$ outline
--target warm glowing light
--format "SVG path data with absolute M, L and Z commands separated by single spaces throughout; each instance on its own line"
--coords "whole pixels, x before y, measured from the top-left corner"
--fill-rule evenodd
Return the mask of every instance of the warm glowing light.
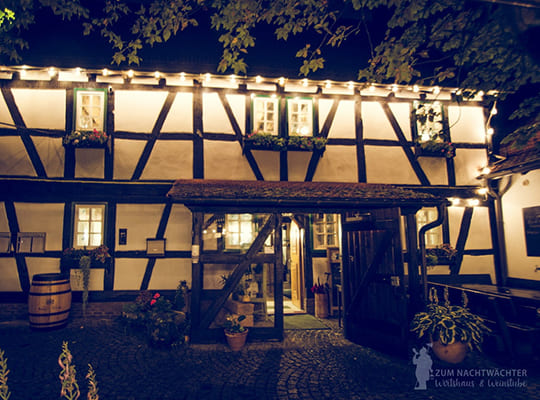
M 488 136 L 489 135 L 490 136 L 494 134 L 494 129 L 490 127 L 491 128 L 488 128 L 486 132 Z
M 255 79 L 256 83 L 262 83 L 263 79 L 260 75 L 257 75 Z
M 332 86 L 331 81 L 327 80 L 325 82 L 325 88 L 329 89 Z
M 75 68 L 75 73 L 76 75 L 80 75 L 81 73 L 81 69 L 82 68 L 79 67 Z
M 277 96 L 274 92 L 271 96 L 271 98 L 275 99 L 276 97 L 277 99 Z
M 48 73 L 51 78 L 55 76 L 56 75 L 56 71 L 55 68 L 51 67 L 48 69 Z
M 462 90 L 460 89 L 459 88 L 456 92 L 456 95 L 461 95 L 462 94 Z
M 370 93 L 371 92 L 374 92 L 376 88 L 374 84 L 371 84 L 369 88 Z
M 160 73 L 159 71 L 155 71 L 154 74 L 155 79 L 160 79 L 161 74 Z
M 129 78 L 133 78 L 134 74 L 134 71 L 133 70 L 129 70 L 127 73 L 127 77 Z
M 490 114 L 492 115 L 496 115 L 498 112 L 497 108 L 495 107 L 494 106 L 491 110 Z
M 350 81 L 347 83 L 348 90 L 349 89 L 353 89 L 354 87 L 354 82 Z
M 205 80 L 206 82 L 210 82 L 211 78 L 211 74 L 210 73 L 206 73 L 205 76 Z
M 453 198 L 448 198 L 448 199 L 451 203 L 452 206 L 459 206 L 461 202 L 461 199 L 452 197 Z
M 180 75 L 180 79 L 183 83 L 186 79 L 186 77 L 184 72 L 181 72 Z
M 488 192 L 488 188 L 484 187 L 477 189 L 477 193 L 481 195 L 486 195 Z
M 104 76 L 108 76 L 110 73 L 108 69 L 106 68 L 105 67 L 102 71 L 102 75 Z
M 436 85 L 433 89 L 433 93 L 436 95 L 438 95 L 440 92 L 440 88 L 437 86 Z
M 413 92 L 418 93 L 419 91 L 419 87 L 418 85 L 414 85 L 413 88 Z
M 392 92 L 396 93 L 398 90 L 398 86 L 396 85 L 392 85 L 392 89 L 391 87 Z
M 284 77 L 280 77 L 278 80 L 279 85 L 282 86 L 285 84 L 285 79 Z
M 422 133 L 421 138 L 422 141 L 429 141 L 431 138 L 430 134 L 428 133 Z
M 479 205 L 480 203 L 479 199 L 468 199 L 467 201 L 467 205 L 471 207 L 474 207 Z
M 232 84 L 235 84 L 236 82 L 236 78 L 234 74 L 230 76 L 230 80 Z
M 251 99 L 254 99 L 255 98 L 255 94 L 253 93 L 250 94 Z
M 308 79 L 304 78 L 302 81 L 302 85 L 305 87 L 309 86 L 308 85 Z
M 481 169 L 481 174 L 486 175 L 490 173 L 491 171 L 492 170 L 488 167 L 486 166 Z
M 485 92 L 481 90 L 478 92 L 478 96 L 483 97 L 485 93 L 483 93 Z

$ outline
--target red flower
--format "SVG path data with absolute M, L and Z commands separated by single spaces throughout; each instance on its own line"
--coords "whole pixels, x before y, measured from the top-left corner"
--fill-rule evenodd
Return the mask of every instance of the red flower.
M 156 299 L 152 299 L 150 302 L 150 305 L 154 305 L 156 303 Z
M 154 293 L 156 294 L 152 297 L 155 299 L 157 299 L 161 296 L 160 295 L 159 293 Z

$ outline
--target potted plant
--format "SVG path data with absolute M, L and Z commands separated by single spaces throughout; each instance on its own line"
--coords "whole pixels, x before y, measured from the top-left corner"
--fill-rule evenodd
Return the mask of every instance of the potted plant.
M 248 332 L 248 328 L 242 325 L 241 322 L 246 318 L 245 315 L 241 315 L 237 316 L 232 314 L 228 314 L 225 322 L 223 326 L 227 342 L 232 351 L 237 351 L 241 350 L 244 346 L 246 342 Z
M 441 264 L 452 264 L 458 251 L 449 244 L 445 243 L 445 244 L 440 245 L 433 248 L 426 248 L 426 265 L 431 266 Z
M 63 137 L 63 146 L 70 146 L 78 148 L 95 148 L 106 147 L 108 140 L 108 136 L 105 132 L 94 129 L 90 131 L 75 130 Z
M 320 281 L 318 279 L 318 283 L 314 285 L 311 289 L 312 293 L 314 293 L 315 301 L 315 317 L 320 318 L 327 318 L 329 314 L 328 307 L 329 304 L 328 301 L 329 286 L 328 283 L 320 284 Z
M 433 351 L 439 359 L 452 363 L 460 363 L 465 357 L 468 350 L 480 349 L 484 334 L 490 331 L 482 318 L 472 313 L 467 307 L 467 295 L 462 292 L 462 306 L 451 305 L 448 296 L 448 287 L 444 291 L 444 305 L 439 304 L 436 288 L 432 287 L 429 294 L 430 304 L 426 306 L 426 311 L 415 314 L 411 324 L 411 331 L 415 333 L 418 338 L 428 337 L 432 344 Z

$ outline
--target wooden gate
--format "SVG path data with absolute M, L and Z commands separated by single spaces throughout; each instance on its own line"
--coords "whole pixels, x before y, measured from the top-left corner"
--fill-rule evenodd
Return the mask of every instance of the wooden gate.
M 343 239 L 343 287 L 344 311 L 344 329 L 346 338 L 354 342 L 395 354 L 407 356 L 408 324 L 406 291 L 404 285 L 403 260 L 399 226 L 400 220 L 399 208 L 366 209 L 355 213 L 348 213 L 342 216 Z

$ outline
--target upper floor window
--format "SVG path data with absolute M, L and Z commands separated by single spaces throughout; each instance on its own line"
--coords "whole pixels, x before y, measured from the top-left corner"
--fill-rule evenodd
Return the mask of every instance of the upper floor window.
M 97 247 L 103 244 L 104 235 L 105 205 L 103 204 L 76 204 L 75 207 L 73 248 L 90 248 Z
M 287 100 L 288 118 L 288 130 L 289 135 L 312 136 L 313 134 L 313 101 L 309 98 L 291 98 Z
M 104 131 L 106 110 L 106 89 L 75 89 L 75 117 L 74 130 L 79 131 L 93 131 L 94 129 L 98 131 Z
M 313 245 L 314 249 L 325 249 L 332 246 L 338 246 L 338 214 L 313 214 Z
M 416 123 L 417 137 L 420 142 L 435 140 L 446 141 L 443 128 L 443 112 L 441 103 L 437 101 L 433 102 L 426 102 L 414 101 L 414 108 Z
M 263 133 L 275 135 L 278 135 L 278 99 L 273 96 L 255 96 L 253 99 L 253 133 Z
M 434 207 L 424 207 L 417 212 L 416 217 L 418 230 L 429 223 L 437 219 L 437 209 Z M 439 246 L 443 244 L 442 226 L 440 225 L 429 230 L 425 233 L 426 243 L 425 241 L 426 247 L 431 248 Z

